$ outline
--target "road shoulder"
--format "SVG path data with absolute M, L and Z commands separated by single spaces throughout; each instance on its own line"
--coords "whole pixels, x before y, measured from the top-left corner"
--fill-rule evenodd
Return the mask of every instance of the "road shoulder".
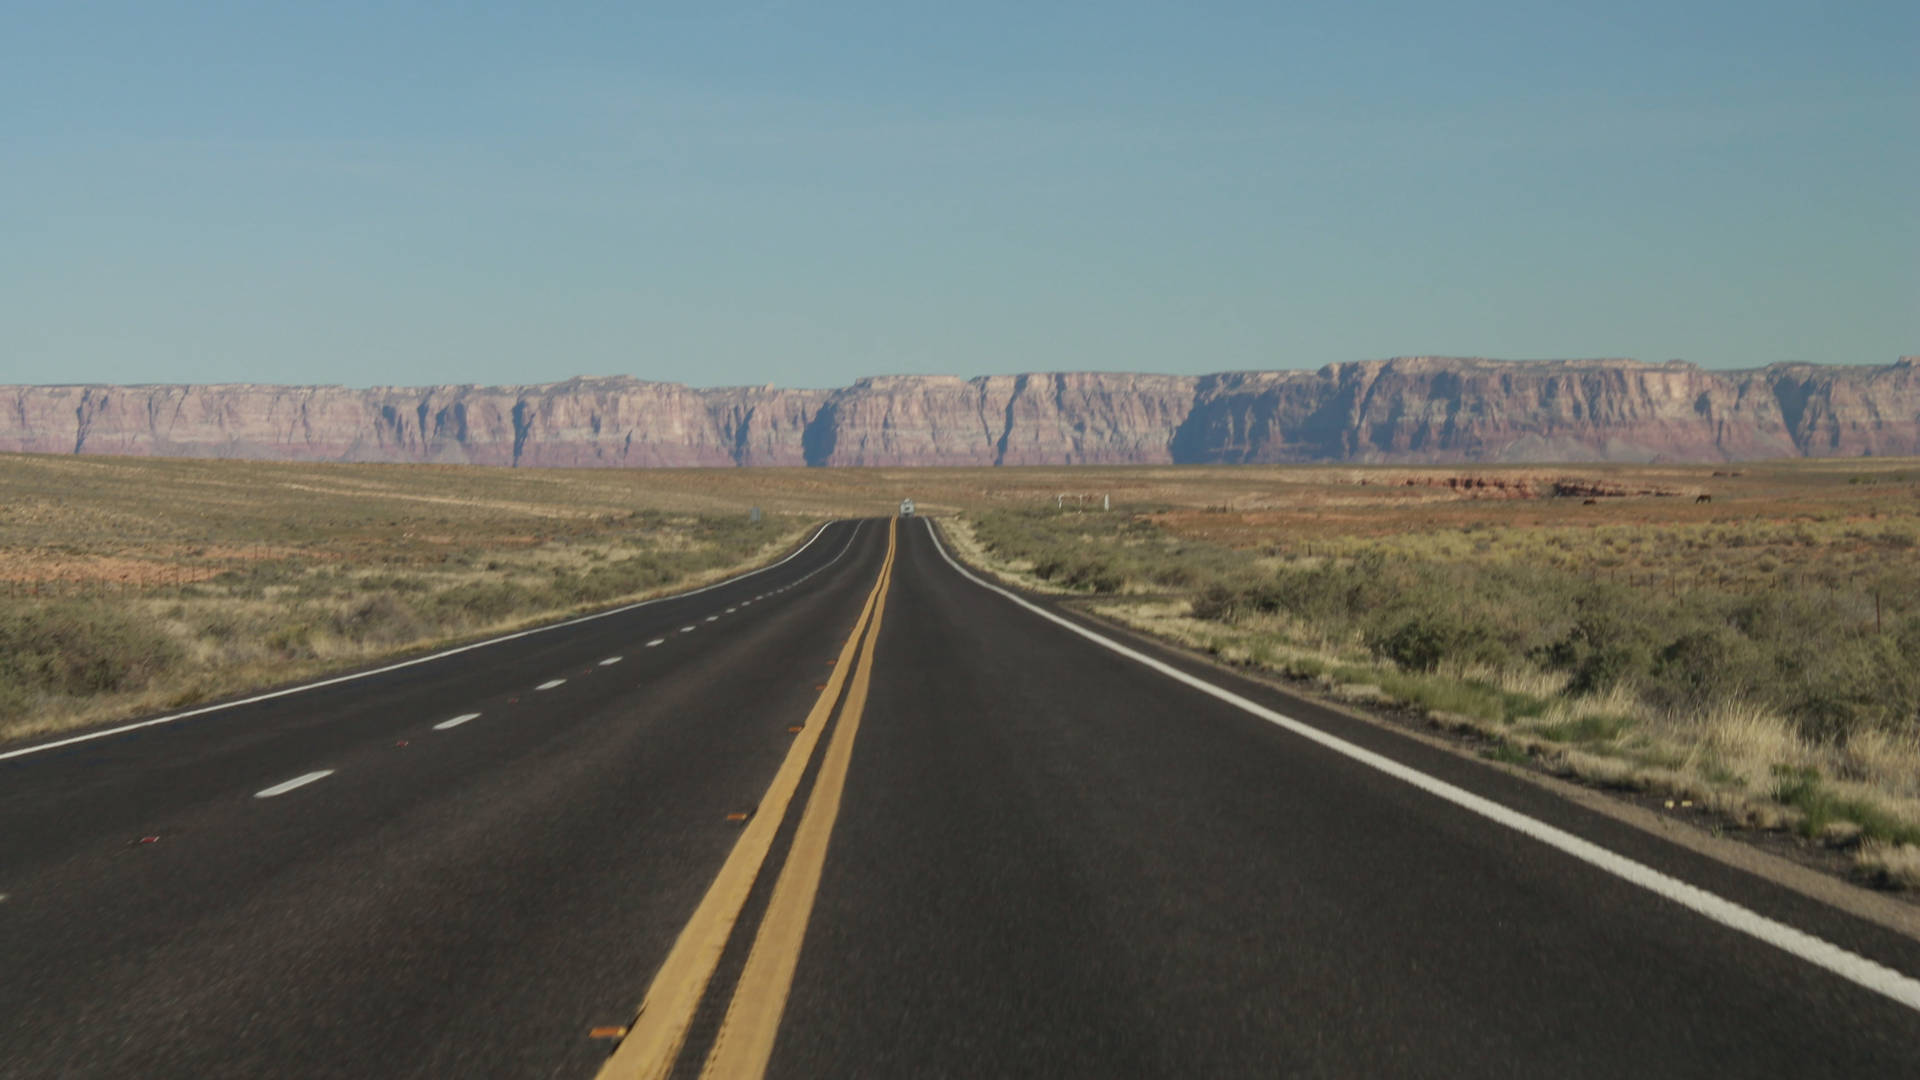
M 1206 670 L 1228 682 L 1254 685 L 1286 702 L 1297 702 L 1306 708 L 1294 711 L 1328 713 L 1444 754 L 1467 767 L 1521 782 L 1533 789 L 1616 822 L 1920 944 L 1920 906 L 1894 895 L 1868 889 L 1813 861 L 1797 861 L 1760 846 L 1755 840 L 1778 839 L 1727 826 L 1703 812 L 1689 819 L 1664 815 L 1623 794 L 1571 781 L 1534 767 L 1490 760 L 1480 755 L 1485 740 L 1437 729 L 1407 710 L 1372 712 L 1307 691 L 1303 686 L 1254 665 L 1233 663 L 1089 611 L 1071 596 L 1036 593 L 994 571 L 961 545 L 948 545 L 948 553 L 971 571 L 1027 600 L 1136 648 Z M 952 534 L 942 528 L 943 541 Z

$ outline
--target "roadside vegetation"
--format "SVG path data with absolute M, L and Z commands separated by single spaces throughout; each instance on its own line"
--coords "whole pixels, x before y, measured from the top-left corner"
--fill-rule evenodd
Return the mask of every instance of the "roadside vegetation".
M 892 514 L 902 496 L 949 523 L 962 554 L 1028 587 L 1062 593 L 1116 621 L 1294 679 L 1325 696 L 1456 732 L 1486 756 L 1624 790 L 1729 825 L 1795 835 L 1854 858 L 1863 879 L 1920 889 L 1920 462 L 1868 459 L 1711 466 L 1405 467 L 1075 467 L 1000 469 L 514 470 L 448 466 L 335 465 L 0 455 L 0 740 L 184 706 L 711 580 L 774 557 L 823 517 Z
M 674 491 L 635 485 L 631 473 L 580 471 L 529 473 L 474 468 L 304 465 L 13 456 L 0 457 L 0 740 L 197 703 L 659 593 L 721 577 L 772 557 L 802 536 L 808 521 L 790 515 L 751 522 L 745 511 L 667 509 Z
M 1476 739 L 1484 756 L 1660 797 L 1751 828 L 1786 830 L 1853 854 L 1859 875 L 1884 886 L 1920 887 L 1920 497 L 1920 469 L 1909 463 L 1854 464 L 1850 473 L 1816 465 L 1771 466 L 1750 478 L 1698 469 L 1691 488 L 1589 484 L 1643 494 L 1587 499 L 1531 484 L 1525 497 L 1465 485 L 1434 498 L 1427 474 L 1416 482 L 1365 474 L 1267 494 L 1255 508 L 1136 505 L 1111 513 L 1045 506 L 977 511 L 956 524 L 956 541 L 980 562 L 1031 587 L 1086 596 L 1091 610 L 1163 637 L 1312 684 L 1327 696 L 1408 715 Z M 1699 499 L 1701 480 L 1721 489 L 1720 502 Z

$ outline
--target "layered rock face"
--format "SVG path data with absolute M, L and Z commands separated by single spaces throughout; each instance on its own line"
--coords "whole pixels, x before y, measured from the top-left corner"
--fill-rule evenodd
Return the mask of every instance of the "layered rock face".
M 1177 439 L 1176 459 L 1233 462 L 1361 462 L 1714 461 L 1796 456 L 1920 452 L 1920 373 L 1911 357 L 1886 368 L 1780 367 L 1741 372 L 1710 372 L 1682 362 L 1648 365 L 1625 360 L 1511 363 L 1426 357 L 1333 365 L 1316 372 L 1236 373 L 1203 378 L 1193 419 Z
M 1707 371 L 1681 362 L 1653 365 L 1623 360 L 1524 362 L 1418 357 L 1330 365 L 1317 371 L 1236 372 L 1196 377 L 1107 373 L 873 377 L 837 390 L 785 390 L 773 386 L 703 389 L 623 377 L 581 378 L 541 385 L 353 389 L 253 385 L 0 387 L 0 451 L 313 460 L 455 462 L 519 466 L 948 465 L 1375 462 L 1722 461 L 1775 457 L 1920 454 L 1920 357 L 1881 367 L 1777 366 L 1751 371 Z

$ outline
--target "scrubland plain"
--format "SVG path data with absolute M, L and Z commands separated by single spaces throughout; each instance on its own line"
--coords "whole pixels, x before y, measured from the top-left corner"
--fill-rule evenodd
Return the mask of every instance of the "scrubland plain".
M 1085 595 L 1088 609 L 1126 625 L 1309 684 L 1328 696 L 1466 735 L 1489 757 L 1654 796 L 1732 827 L 1795 832 L 1815 846 L 1851 856 L 1856 875 L 1881 886 L 1920 886 L 1920 660 L 1920 461 L 1859 459 L 1721 467 L 1255 470 L 1266 480 L 1202 507 L 1184 499 L 1107 514 L 1047 508 L 974 512 L 954 532 L 974 558 L 1031 587 Z
M 1852 860 L 1858 878 L 1887 887 L 1920 885 L 1920 460 L 1854 459 L 1713 466 L 1369 467 L 1124 467 L 912 469 L 518 470 L 445 466 L 344 465 L 0 455 L 0 739 L 177 707 L 694 584 L 774 558 L 825 517 L 890 514 L 905 495 L 944 523 L 962 554 L 1019 585 L 1054 593 L 1105 618 L 1287 678 L 1306 691 L 1452 733 L 1487 757 L 1636 793 L 1726 827 L 1758 831 Z
M 707 497 L 689 480 L 613 471 L 533 472 L 469 467 L 322 465 L 4 455 L 0 457 L 0 738 L 12 738 L 189 705 L 699 583 L 767 560 L 799 540 L 808 521 L 791 513 L 749 522 L 746 508 Z M 668 480 L 644 488 L 635 479 Z

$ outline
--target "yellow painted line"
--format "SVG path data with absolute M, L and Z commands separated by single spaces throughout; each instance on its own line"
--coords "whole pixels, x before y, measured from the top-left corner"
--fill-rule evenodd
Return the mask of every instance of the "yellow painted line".
M 727 1079 L 763 1077 L 769 1063 L 820 882 L 868 692 L 877 641 L 883 619 L 885 588 L 880 606 L 874 614 L 866 648 L 860 654 L 848 694 L 783 867 L 727 1013 L 705 1065 L 702 1077 Z M 890 585 L 894 531 L 890 522 L 888 557 L 882 572 L 883 585 Z
M 635 1022 L 596 1076 L 601 1080 L 660 1080 L 668 1075 L 754 881 L 766 858 L 844 683 L 850 664 L 841 663 L 812 707 L 800 733 L 725 863 L 649 986 Z M 842 661 L 852 660 L 870 623 L 876 628 L 893 562 L 895 535 L 890 529 L 888 551 L 862 611 L 840 654 Z

